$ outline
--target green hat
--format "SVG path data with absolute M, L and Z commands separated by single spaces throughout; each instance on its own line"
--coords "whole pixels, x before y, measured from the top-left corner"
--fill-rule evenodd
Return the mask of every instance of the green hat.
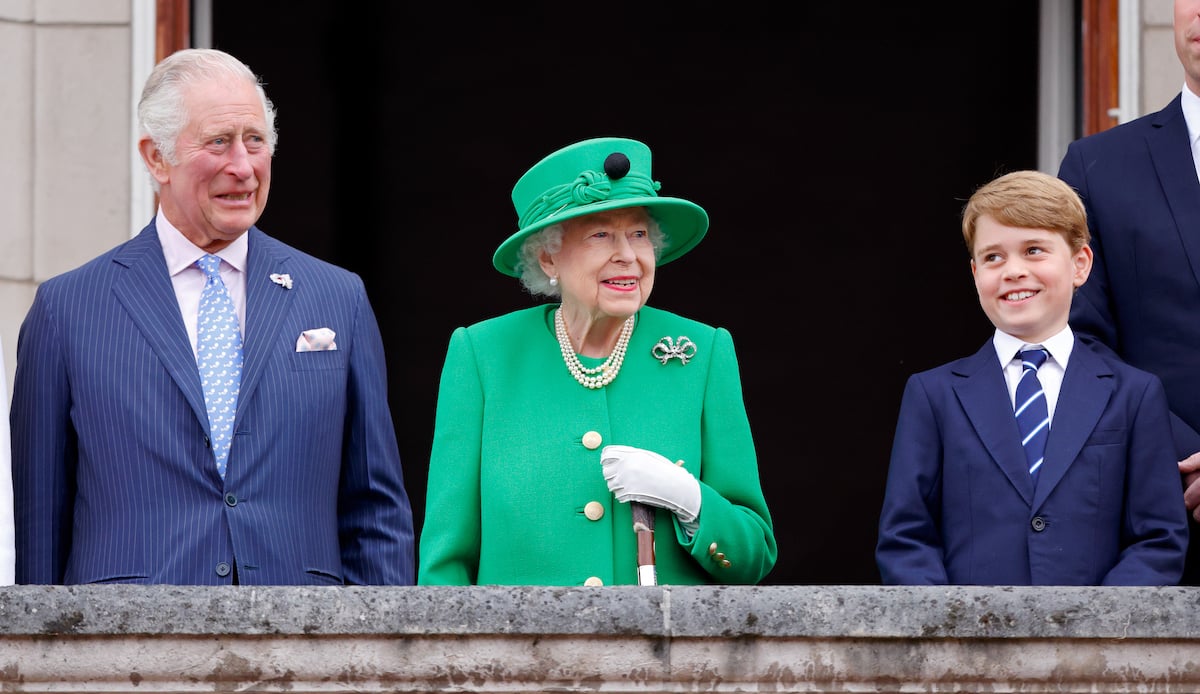
M 621 138 L 596 138 L 575 143 L 546 156 L 520 178 L 512 190 L 512 200 L 517 213 L 519 230 L 502 243 L 494 254 L 493 264 L 502 274 L 519 277 L 516 267 L 522 242 L 533 233 L 556 223 L 600 211 L 641 206 L 647 207 L 669 239 L 658 261 L 660 266 L 683 255 L 700 242 L 708 229 L 708 216 L 700 206 L 682 199 L 657 196 L 661 184 L 651 179 L 651 154 L 649 148 L 639 141 Z

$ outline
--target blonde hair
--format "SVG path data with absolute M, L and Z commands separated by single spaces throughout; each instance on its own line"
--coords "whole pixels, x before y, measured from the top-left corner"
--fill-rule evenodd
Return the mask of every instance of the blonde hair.
M 998 177 L 977 189 L 964 206 L 962 217 L 962 234 L 968 250 L 973 256 L 975 236 L 979 219 L 986 215 L 1007 226 L 1030 229 L 1042 229 L 1062 235 L 1074 254 L 1090 242 L 1085 207 L 1074 189 L 1057 177 L 1034 170 L 1019 170 Z

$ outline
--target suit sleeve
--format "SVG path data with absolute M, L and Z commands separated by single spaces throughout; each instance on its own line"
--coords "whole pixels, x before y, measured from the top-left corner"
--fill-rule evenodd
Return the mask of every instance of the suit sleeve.
M 676 538 L 699 564 L 721 582 L 735 584 L 754 584 L 765 578 L 777 561 L 777 548 L 772 521 L 761 487 L 756 454 L 742 392 L 739 368 L 731 335 L 725 329 L 717 329 L 713 341 L 713 358 L 704 397 L 702 429 L 702 452 L 700 484 L 702 498 L 699 525 L 694 536 L 689 538 L 676 520 Z M 719 551 L 725 552 L 730 563 L 728 567 L 715 560 L 709 549 L 715 543 Z
M 1085 204 L 1091 236 L 1090 244 L 1094 255 L 1093 266 L 1087 282 L 1076 290 L 1072 303 L 1069 322 L 1076 335 L 1092 344 L 1099 344 L 1102 352 L 1114 354 L 1118 340 L 1116 325 L 1110 303 L 1108 279 L 1101 235 L 1090 199 L 1082 152 L 1077 143 L 1071 143 L 1060 167 L 1058 177 L 1072 187 L 1079 195 Z
M 425 520 L 420 541 L 418 581 L 419 585 L 474 585 L 478 577 L 481 541 L 481 456 L 484 397 L 473 348 L 467 329 L 459 327 L 452 335 L 441 375 L 436 409 L 435 428 L 429 468 Z
M 1188 516 L 1182 493 L 1178 469 L 1168 437 L 1168 410 L 1165 392 L 1158 378 L 1151 376 L 1136 408 L 1130 433 L 1125 479 L 1125 499 L 1122 523 L 1122 548 L 1117 562 L 1104 578 L 1103 585 L 1177 585 L 1182 578 L 1188 542 Z
M 76 435 L 70 420 L 71 396 L 59 336 L 55 326 L 48 285 L 44 283 L 38 291 L 19 333 L 12 403 L 10 410 L 16 551 L 15 582 L 21 584 L 62 584 L 71 542 L 75 489 Z
M 414 534 L 411 506 L 404 484 L 399 450 L 387 397 L 387 379 L 383 343 L 378 324 L 363 287 L 359 281 L 355 338 L 349 360 L 349 387 L 341 486 L 339 493 L 339 532 L 346 583 L 362 585 L 414 585 Z
M 883 583 L 890 585 L 943 585 L 949 583 L 944 561 L 944 546 L 940 523 L 943 447 L 933 407 L 919 377 L 911 376 L 905 386 L 890 460 L 883 505 L 880 517 L 876 559 Z

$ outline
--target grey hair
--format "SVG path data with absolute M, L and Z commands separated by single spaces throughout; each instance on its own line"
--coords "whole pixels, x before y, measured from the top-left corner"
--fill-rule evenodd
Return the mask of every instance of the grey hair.
M 552 298 L 561 298 L 561 289 L 557 284 L 551 285 L 549 276 L 543 271 L 540 262 L 540 256 L 543 251 L 549 255 L 557 254 L 562 248 L 562 241 L 565 229 L 562 223 L 556 223 L 528 236 L 520 247 L 516 268 L 522 285 L 531 295 Z M 656 219 L 650 216 L 647 228 L 654 252 L 656 263 L 661 256 L 662 251 L 669 243 L 668 237 Z
M 244 63 L 227 53 L 214 49 L 193 48 L 176 51 L 156 65 L 146 82 L 138 106 L 138 119 L 141 132 L 149 137 L 169 164 L 178 164 L 176 149 L 177 140 L 187 124 L 189 115 L 186 111 L 184 97 L 185 88 L 205 80 L 228 79 L 244 80 L 254 85 L 260 99 L 266 122 L 266 134 L 268 150 L 274 156 L 278 137 L 275 127 L 276 113 L 273 104 L 266 95 L 262 82 Z M 158 189 L 157 181 L 151 177 L 156 193 Z

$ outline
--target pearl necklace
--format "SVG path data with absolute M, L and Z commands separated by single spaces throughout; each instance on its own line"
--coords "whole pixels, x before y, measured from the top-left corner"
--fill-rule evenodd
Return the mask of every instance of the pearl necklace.
M 590 368 L 582 365 L 569 338 L 560 306 L 555 312 L 555 330 L 564 362 L 568 370 L 580 384 L 590 389 L 598 389 L 611 383 L 619 373 L 635 323 L 635 316 L 630 316 L 623 324 L 620 335 L 613 351 L 604 362 L 597 367 Z

